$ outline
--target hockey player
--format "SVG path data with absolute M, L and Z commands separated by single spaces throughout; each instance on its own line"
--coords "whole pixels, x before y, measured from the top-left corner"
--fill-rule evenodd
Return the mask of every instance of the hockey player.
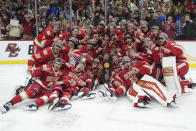
M 14 94 L 17 95 L 23 91 L 26 87 L 26 86 L 30 86 L 34 81 L 33 75 L 32 71 L 37 68 L 38 68 L 44 64 L 48 64 L 50 63 L 57 58 L 60 57 L 62 58 L 62 53 L 60 53 L 60 51 L 62 48 L 64 43 L 60 40 L 57 40 L 52 47 L 48 47 L 43 50 L 40 51 L 40 52 L 33 54 L 29 60 L 28 61 L 28 68 L 27 73 L 31 75 L 31 78 L 28 78 L 26 83 L 26 85 L 22 86 L 17 86 L 15 90 L 14 89 Z
M 100 82 L 100 76 L 98 74 L 100 64 L 100 60 L 98 58 L 94 58 L 96 59 L 93 59 L 92 63 L 87 64 L 85 68 L 85 72 L 88 78 L 91 79 L 92 83 L 93 81 L 93 85 L 92 90 L 94 90 L 98 87 L 97 86 Z
M 63 78 L 63 80 L 62 80 L 65 86 L 65 88 L 64 89 L 60 88 L 55 88 L 53 89 L 50 97 L 50 101 L 49 110 L 59 111 L 71 109 L 71 104 L 68 102 L 72 99 L 73 101 L 74 99 L 88 95 L 90 88 L 92 85 L 92 83 L 87 77 L 84 73 L 84 63 L 77 63 L 75 66 L 69 63 L 65 63 L 66 67 L 70 69 Z
M 49 27 L 47 28 L 43 31 L 42 32 L 41 34 L 37 35 L 34 41 L 33 46 L 33 50 L 34 50 L 33 52 L 34 54 L 37 53 L 43 49 L 47 47 L 53 46 L 51 45 L 59 39 L 57 36 L 59 35 L 59 32 L 61 24 L 60 22 L 56 22 L 51 26 L 53 27 Z
M 139 45 L 140 44 L 135 43 L 135 38 L 131 36 L 128 34 L 125 36 L 125 44 L 122 48 L 120 54 L 121 52 L 122 56 L 127 56 L 128 55 L 128 51 L 131 49 L 133 49 L 137 51 L 138 51 Z
M 189 66 L 187 61 L 186 63 L 186 58 L 184 56 L 184 50 L 182 46 L 177 44 L 173 41 L 169 41 L 168 38 L 167 34 L 163 33 L 162 32 L 159 36 L 159 42 L 157 43 L 157 47 L 155 47 L 153 52 L 152 57 L 154 61 L 157 65 L 161 65 L 163 64 L 162 61 L 163 57 L 175 56 L 176 58 L 176 67 L 177 73 L 180 79 L 184 79 L 184 78 L 187 73 L 189 69 Z M 190 82 L 186 82 L 180 81 L 182 89 L 182 92 L 184 92 L 184 87 L 187 86 L 191 86 L 192 83 Z
M 151 31 L 149 35 L 147 36 L 152 40 L 153 40 L 154 43 L 157 43 L 159 39 L 159 35 L 164 32 L 161 32 L 158 26 L 153 26 L 152 28 L 151 26 Z
M 66 46 L 65 44 L 64 46 L 60 52 L 62 53 L 62 58 L 67 62 L 71 61 L 70 60 L 71 55 L 73 51 L 74 50 L 75 50 L 78 44 L 78 39 L 77 39 L 74 37 L 70 37 Z
M 162 32 L 159 36 L 159 42 L 157 43 L 157 47 L 154 49 L 152 57 L 155 62 L 155 63 L 160 64 L 161 64 L 162 61 L 160 60 L 164 57 L 172 56 L 176 56 L 176 60 L 177 66 L 181 67 L 179 68 L 177 68 L 179 77 L 182 78 L 186 75 L 189 69 L 188 62 L 186 62 L 186 58 L 184 56 L 184 50 L 182 46 L 181 45 L 177 45 L 174 41 L 168 41 L 168 37 L 167 34 L 163 33 Z
M 32 55 L 31 57 L 32 58 L 28 60 L 28 72 L 31 72 L 34 67 L 35 67 L 35 68 L 40 66 L 44 64 L 47 64 L 54 60 L 56 59 L 54 58 L 61 57 L 62 59 L 62 53 L 61 55 L 60 51 L 63 47 L 64 43 L 60 40 L 58 40 L 54 43 L 53 47 L 49 47 L 39 52 Z
M 94 28 L 94 32 L 100 37 L 98 38 L 103 38 L 105 34 L 105 25 L 104 21 L 102 21 L 98 24 L 99 25 Z
M 37 78 L 35 82 L 29 87 L 26 88 L 28 88 L 27 90 L 22 92 L 14 97 L 8 102 L 4 104 L 2 109 L 1 110 L 2 112 L 6 112 L 10 110 L 14 105 L 23 101 L 23 100 L 28 98 L 31 99 L 37 98 L 38 99 L 34 102 L 26 106 L 25 109 L 30 111 L 34 111 L 38 110 L 39 107 L 48 102 L 50 94 L 50 89 L 55 81 L 56 82 L 57 82 L 62 78 L 63 74 L 63 70 L 61 70 L 62 64 L 62 59 L 60 58 L 56 58 L 53 64 L 53 65 L 46 64 L 36 69 L 32 72 L 35 77 Z
M 96 55 L 97 57 L 96 50 L 94 50 L 94 47 L 96 44 L 93 39 L 89 39 L 87 42 L 86 46 L 82 45 L 79 46 L 82 48 L 78 49 L 82 52 L 82 55 L 86 58 L 87 62 L 91 63 L 94 57 L 95 59 Z

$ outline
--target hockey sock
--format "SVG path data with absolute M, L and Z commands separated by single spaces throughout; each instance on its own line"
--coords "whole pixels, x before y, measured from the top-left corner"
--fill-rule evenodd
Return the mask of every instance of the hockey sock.
M 110 87 L 109 88 L 110 92 L 114 93 L 115 92 L 115 88 L 117 88 L 113 85 Z
M 61 102 L 68 103 L 71 98 L 71 96 L 70 92 L 64 92 L 63 97 L 58 101 Z
M 39 98 L 35 101 L 36 105 L 39 107 L 43 105 L 49 101 L 49 100 L 48 96 L 44 96 L 46 95 L 43 96 Z
M 89 93 L 89 89 L 85 87 L 84 86 L 81 90 L 82 92 L 86 92 Z
M 51 94 L 49 98 L 49 102 L 51 103 L 56 97 L 59 97 L 60 91 L 58 90 L 54 90 Z
M 25 99 L 30 98 L 34 98 L 35 97 L 35 93 L 31 90 L 27 90 L 29 91 L 22 92 L 18 95 L 17 95 L 11 100 L 13 104 L 16 104 L 24 100 Z
M 124 86 L 120 86 L 114 91 L 119 95 L 117 96 L 121 96 L 126 92 L 126 88 Z

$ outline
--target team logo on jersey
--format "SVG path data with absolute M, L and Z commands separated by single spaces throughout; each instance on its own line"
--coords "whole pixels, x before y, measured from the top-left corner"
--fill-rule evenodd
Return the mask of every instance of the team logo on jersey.
M 18 45 L 18 48 L 16 43 L 9 43 L 5 51 L 7 52 L 11 52 L 10 53 L 8 57 L 17 57 L 21 49 L 20 49 Z

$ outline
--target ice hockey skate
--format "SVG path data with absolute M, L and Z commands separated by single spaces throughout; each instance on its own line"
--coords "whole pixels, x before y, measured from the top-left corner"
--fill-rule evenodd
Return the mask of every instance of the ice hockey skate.
M 32 102 L 34 103 L 32 103 L 24 107 L 25 110 L 28 111 L 37 111 L 38 109 L 38 105 L 37 107 L 36 103 Z
M 55 98 L 54 99 L 50 104 L 49 103 L 48 110 L 52 111 L 58 103 L 59 102 L 59 98 L 57 97 Z
M 16 87 L 13 94 L 16 95 L 20 94 L 21 92 L 25 90 L 25 86 L 21 85 L 17 86 Z
M 105 91 L 106 97 L 108 97 L 110 101 L 115 102 L 117 101 L 117 95 L 116 95 L 111 92 L 107 90 Z
M 2 106 L 4 107 L 0 107 L 0 110 L 2 114 L 6 113 L 7 112 L 13 107 L 13 103 L 10 101 L 6 103 Z
M 107 90 L 105 92 L 103 91 L 98 91 L 97 94 L 101 99 L 102 97 L 105 101 L 109 101 L 116 102 L 117 98 L 118 97 L 111 92 Z
M 93 85 L 92 90 L 96 90 L 99 82 L 97 81 L 99 80 L 95 80 Z
M 148 101 L 146 100 L 148 99 L 146 99 L 142 100 L 142 101 L 137 103 L 137 107 L 142 108 L 150 108 L 151 107 Z
M 25 90 L 26 86 L 28 86 L 28 87 L 33 84 L 35 80 L 31 77 L 32 78 L 27 77 L 25 81 L 25 84 L 23 85 L 16 86 L 16 87 L 13 94 L 16 95 L 20 94 L 21 92 Z
M 82 91 L 75 93 L 74 93 L 72 97 L 72 100 L 75 100 L 82 97 L 84 94 L 84 92 L 80 92 Z
M 100 91 L 102 90 L 99 91 L 96 93 L 98 97 L 99 96 L 101 98 L 105 97 L 105 95 L 104 91 Z
M 87 92 L 83 94 L 81 99 L 84 100 L 92 99 L 96 98 L 96 93 L 87 93 Z
M 54 111 L 59 111 L 68 110 L 73 106 L 69 103 L 59 102 L 54 109 Z

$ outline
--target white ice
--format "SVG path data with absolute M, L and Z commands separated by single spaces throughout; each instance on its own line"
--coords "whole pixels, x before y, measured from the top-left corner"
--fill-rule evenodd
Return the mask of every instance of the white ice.
M 151 103 L 151 108 L 147 109 L 143 109 L 133 108 L 131 102 L 125 97 L 120 98 L 116 103 L 106 102 L 99 99 L 82 101 L 78 100 L 72 102 L 72 107 L 70 110 L 61 112 L 49 112 L 47 109 L 48 105 L 39 108 L 39 110 L 35 112 L 23 111 L 23 107 L 34 100 L 28 100 L 14 106 L 14 108 L 9 112 L 5 114 L 0 114 L 0 131 L 100 131 L 104 130 L 111 131 L 174 131 L 196 131 L 196 112 L 195 114 L 196 106 L 196 89 L 190 93 L 184 94 L 176 100 L 177 103 L 176 107 L 171 108 L 167 108 L 154 101 Z M 26 75 L 26 65 L 0 65 L 0 103 L 2 104 L 10 100 L 13 96 L 13 91 L 16 85 L 24 84 L 24 82 Z M 190 69 L 189 73 L 187 74 L 187 78 L 191 77 L 196 82 L 196 69 Z

